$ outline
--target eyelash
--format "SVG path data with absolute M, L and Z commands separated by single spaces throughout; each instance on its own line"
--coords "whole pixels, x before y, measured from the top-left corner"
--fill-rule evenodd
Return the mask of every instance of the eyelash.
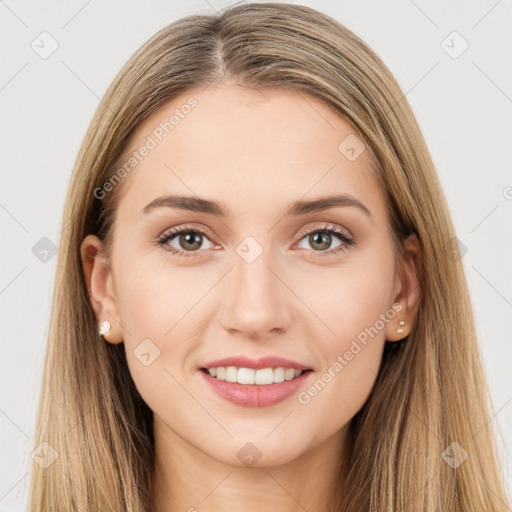
M 304 230 L 299 234 L 300 238 L 299 242 L 308 235 L 314 233 L 328 233 L 336 235 L 341 240 L 342 244 L 333 250 L 327 251 L 312 251 L 316 253 L 314 257 L 319 257 L 335 255 L 342 251 L 345 251 L 356 244 L 356 240 L 354 236 L 349 236 L 345 230 L 334 225 L 324 225 L 323 227 Z M 186 225 L 178 228 L 172 228 L 164 233 L 158 238 L 156 243 L 166 251 L 179 257 L 196 257 L 199 251 L 180 251 L 166 245 L 168 241 L 183 233 L 199 233 L 210 239 L 209 234 L 204 230 L 200 228 L 187 226 Z

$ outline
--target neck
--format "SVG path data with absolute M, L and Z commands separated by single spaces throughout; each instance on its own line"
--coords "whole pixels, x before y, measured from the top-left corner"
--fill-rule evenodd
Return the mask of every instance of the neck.
M 204 452 L 199 450 L 173 432 L 155 416 L 155 459 L 153 481 L 155 512 L 217 512 L 234 509 L 250 512 L 259 512 L 263 509 L 293 512 L 304 510 L 311 512 L 324 512 L 334 510 L 333 498 L 339 493 L 338 489 L 343 480 L 340 470 L 348 429 L 344 428 L 311 449 L 288 462 L 270 467 L 243 467 L 226 464 L 214 459 Z

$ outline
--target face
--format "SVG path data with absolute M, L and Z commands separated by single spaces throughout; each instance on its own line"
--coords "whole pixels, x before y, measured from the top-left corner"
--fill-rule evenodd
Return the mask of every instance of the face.
M 385 341 L 404 338 L 396 333 L 399 319 L 407 319 L 407 302 L 401 298 L 403 283 L 394 270 L 394 256 L 385 200 L 371 168 L 370 153 L 347 122 L 312 96 L 281 90 L 253 92 L 226 83 L 221 87 L 187 91 L 144 121 L 130 142 L 130 154 L 149 142 L 148 135 L 156 143 L 127 175 L 114 226 L 114 244 L 109 266 L 98 259 L 90 269 L 90 292 L 100 320 L 109 320 L 113 327 L 109 341 L 124 341 L 130 372 L 143 399 L 154 412 L 155 427 L 178 436 L 191 446 L 221 462 L 242 466 L 240 451 L 249 441 L 259 450 L 260 464 L 270 466 L 291 461 L 343 431 L 364 403 L 376 379 Z M 95 237 L 88 237 L 81 246 L 83 255 L 100 246 Z M 175 125 L 166 133 L 161 126 L 175 113 Z M 317 201 L 330 196 L 342 197 L 328 204 Z M 207 376 L 207 367 L 228 381 Z M 169 196 L 187 196 L 190 200 L 165 200 Z M 222 358 L 244 359 L 218 363 Z

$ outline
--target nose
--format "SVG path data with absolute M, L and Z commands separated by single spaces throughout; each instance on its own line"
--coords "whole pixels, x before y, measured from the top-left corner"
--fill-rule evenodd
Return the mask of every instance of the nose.
M 267 258 L 264 251 L 254 262 L 249 262 L 237 254 L 233 256 L 234 267 L 227 277 L 224 290 L 225 297 L 221 318 L 222 325 L 230 334 L 255 340 L 264 340 L 275 336 L 287 330 L 291 322 L 292 294 L 283 281 L 286 281 L 279 270 L 279 266 Z

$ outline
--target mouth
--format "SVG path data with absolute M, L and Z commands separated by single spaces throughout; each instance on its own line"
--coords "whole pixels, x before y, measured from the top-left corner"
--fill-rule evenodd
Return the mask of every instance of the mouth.
M 302 388 L 313 373 L 313 369 L 299 369 L 280 367 L 271 367 L 255 369 L 251 368 L 230 366 L 226 367 L 217 367 L 201 368 L 199 374 L 203 376 L 208 389 L 212 390 L 218 397 L 238 406 L 259 408 L 271 406 L 290 398 Z
M 245 385 L 266 386 L 274 384 L 279 384 L 288 381 L 295 380 L 305 373 L 313 371 L 310 369 L 300 369 L 280 367 L 271 367 L 256 369 L 244 367 L 228 366 L 217 366 L 219 367 L 201 368 L 200 370 L 216 380 Z

